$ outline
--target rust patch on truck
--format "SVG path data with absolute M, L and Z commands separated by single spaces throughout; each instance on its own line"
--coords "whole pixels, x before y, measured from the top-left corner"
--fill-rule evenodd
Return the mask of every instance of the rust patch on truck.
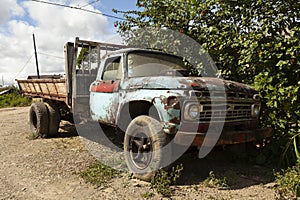
M 177 131 L 181 122 L 181 116 L 180 118 L 181 113 L 181 109 L 179 97 L 173 96 L 165 97 L 167 96 L 161 96 L 158 98 L 154 99 L 154 103 L 158 106 L 159 109 L 161 109 L 163 121 L 164 121 L 164 130 L 169 134 L 176 134 Z
M 97 81 L 92 84 L 91 88 L 91 92 L 96 92 L 111 93 L 115 91 L 117 91 L 119 85 L 119 81 L 118 80 L 116 81 Z
M 273 132 L 272 128 L 262 128 L 253 130 L 233 131 L 223 131 L 217 143 L 217 145 L 225 145 L 243 143 L 257 141 L 259 141 L 263 139 L 271 137 Z M 176 144 L 184 145 L 188 145 L 200 147 L 203 143 L 205 138 L 208 139 L 211 139 L 206 137 L 206 134 L 201 133 L 185 132 L 184 132 L 178 132 L 175 137 L 175 140 L 174 138 Z M 190 144 L 191 139 L 194 139 L 193 140 L 192 144 Z M 214 138 L 210 138 L 213 140 L 214 140 Z

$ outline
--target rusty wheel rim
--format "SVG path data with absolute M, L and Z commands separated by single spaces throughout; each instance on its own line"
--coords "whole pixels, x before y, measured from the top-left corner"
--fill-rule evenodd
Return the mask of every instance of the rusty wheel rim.
M 152 148 L 153 150 L 152 144 L 152 140 L 144 133 L 139 133 L 134 136 L 131 136 L 129 142 L 129 148 L 130 158 L 135 166 L 136 167 L 141 170 L 146 169 L 149 165 L 151 161 L 152 157 Z

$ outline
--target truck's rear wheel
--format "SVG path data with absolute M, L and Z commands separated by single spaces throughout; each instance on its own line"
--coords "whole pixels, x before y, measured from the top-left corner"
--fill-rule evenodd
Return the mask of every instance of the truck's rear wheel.
M 56 104 L 52 102 L 48 102 L 44 104 L 46 105 L 48 111 L 49 123 L 48 121 L 49 125 L 48 133 L 47 137 L 49 137 L 53 136 L 58 133 L 59 126 L 60 122 L 60 115 L 59 110 Z
M 46 105 L 44 103 L 36 102 L 31 105 L 29 113 L 29 118 L 30 128 L 33 134 L 34 138 L 43 137 L 47 137 L 49 128 L 48 117 L 48 113 Z
M 135 177 L 146 181 L 150 181 L 153 176 L 155 175 L 156 171 L 169 165 L 171 157 L 170 154 L 171 152 L 168 144 L 168 135 L 162 130 L 162 126 L 160 122 L 150 117 L 146 116 L 139 116 L 134 119 L 129 125 L 126 131 L 124 141 L 124 148 L 125 160 L 129 170 L 133 173 Z

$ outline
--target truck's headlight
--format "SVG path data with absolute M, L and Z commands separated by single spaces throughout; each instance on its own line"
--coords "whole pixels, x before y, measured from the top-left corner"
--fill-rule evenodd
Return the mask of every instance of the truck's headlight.
M 185 105 L 184 118 L 187 120 L 197 120 L 199 117 L 200 112 L 202 112 L 201 107 L 202 106 L 195 103 L 189 103 Z
M 259 94 L 255 94 L 253 97 L 253 99 L 260 102 L 261 100 L 261 98 Z
M 253 104 L 251 108 L 251 114 L 253 118 L 258 118 L 260 114 L 260 107 L 262 107 L 258 104 Z
M 189 107 L 189 111 L 187 112 L 189 112 L 189 116 L 193 119 L 197 119 L 197 118 L 199 114 L 199 109 L 198 105 L 192 105 Z

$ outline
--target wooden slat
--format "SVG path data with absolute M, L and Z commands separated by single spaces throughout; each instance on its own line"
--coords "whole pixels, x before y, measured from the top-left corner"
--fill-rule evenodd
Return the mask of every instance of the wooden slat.
M 66 91 L 66 86 L 65 79 L 29 79 L 27 80 L 17 80 L 21 90 L 22 94 L 33 97 L 38 97 L 57 100 L 61 101 L 65 101 L 67 96 Z

